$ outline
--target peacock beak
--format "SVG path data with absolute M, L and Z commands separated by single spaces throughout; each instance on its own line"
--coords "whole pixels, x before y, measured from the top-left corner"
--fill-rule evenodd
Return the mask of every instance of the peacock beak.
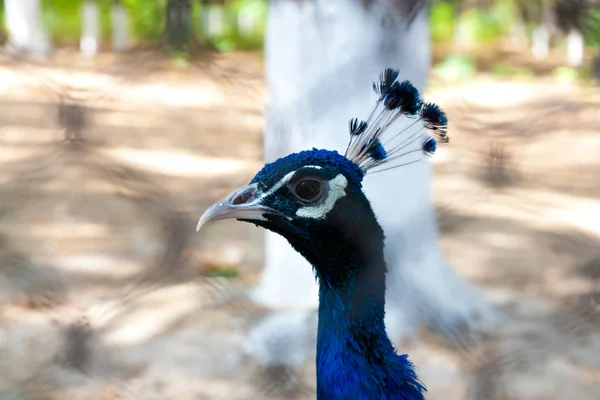
M 265 214 L 272 214 L 284 216 L 281 212 L 261 204 L 264 197 L 256 183 L 241 188 L 237 190 L 225 199 L 219 201 L 210 206 L 199 219 L 196 230 L 199 231 L 203 225 L 210 221 L 215 221 L 227 219 L 240 219 L 254 221 L 266 221 Z

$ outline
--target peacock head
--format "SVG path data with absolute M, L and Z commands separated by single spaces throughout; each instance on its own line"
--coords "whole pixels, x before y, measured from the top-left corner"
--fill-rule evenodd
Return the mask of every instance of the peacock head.
M 314 149 L 288 155 L 264 166 L 248 185 L 237 190 L 228 197 L 212 205 L 201 217 L 197 226 L 198 231 L 206 222 L 233 218 L 252 223 L 280 234 L 317 269 L 317 275 L 330 281 L 345 280 L 349 271 L 339 271 L 339 264 L 358 265 L 362 260 L 350 259 L 358 257 L 372 258 L 382 248 L 383 232 L 362 189 L 362 182 L 365 175 L 406 165 L 421 161 L 435 152 L 438 143 L 448 143 L 446 115 L 434 104 L 421 102 L 418 91 L 407 81 L 397 82 L 398 72 L 387 68 L 373 86 L 379 96 L 375 108 L 366 120 L 352 119 L 349 124 L 350 140 L 344 156 L 334 151 Z

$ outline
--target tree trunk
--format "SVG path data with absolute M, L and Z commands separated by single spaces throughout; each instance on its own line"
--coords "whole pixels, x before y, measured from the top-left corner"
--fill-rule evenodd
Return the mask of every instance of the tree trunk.
M 600 81 L 600 48 L 595 49 L 595 54 L 592 63 L 592 70 L 593 76 L 596 80 Z
M 549 53 L 550 41 L 550 33 L 545 25 L 541 25 L 534 29 L 532 33 L 532 49 L 531 47 L 533 57 L 538 60 L 543 60 L 547 58 Z
M 221 35 L 224 31 L 224 16 L 223 5 L 219 3 L 214 3 L 209 0 L 203 0 L 200 18 L 201 31 L 204 38 L 212 38 Z
M 174 49 L 178 50 L 189 44 L 192 34 L 192 7 L 189 0 L 168 0 L 166 12 L 166 18 L 165 31 L 168 45 Z
M 100 48 L 100 38 L 101 34 L 100 29 L 100 15 L 98 2 L 94 0 L 86 0 L 82 6 L 82 17 L 81 21 L 82 25 L 82 34 L 80 44 L 80 50 L 82 54 L 92 57 L 98 53 Z
M 541 60 L 545 59 L 548 57 L 550 46 L 550 42 L 552 35 L 556 32 L 554 13 L 551 4 L 548 0 L 542 1 L 541 9 L 540 24 L 532 33 L 532 54 L 536 59 Z
M 576 28 L 572 28 L 567 35 L 567 61 L 569 66 L 574 67 L 579 67 L 582 65 L 583 61 L 585 45 L 584 44 L 584 37 L 580 30 Z
M 125 52 L 129 47 L 129 25 L 127 11 L 120 0 L 116 0 L 113 4 L 111 9 L 112 31 L 112 39 L 113 51 L 118 52 Z
M 454 26 L 453 45 L 455 51 L 459 52 L 468 50 L 472 48 L 473 44 L 473 39 L 470 35 L 465 19 L 461 17 L 461 12 L 457 11 L 456 21 Z
M 51 46 L 50 41 L 42 25 L 40 0 L 5 0 L 5 12 L 6 24 L 8 32 L 8 46 L 14 50 L 42 56 L 47 55 L 51 50 Z
M 407 7 L 389 7 L 390 0 L 371 1 L 351 0 L 270 1 L 265 42 L 266 79 L 271 101 L 266 111 L 265 156 L 267 163 L 287 154 L 314 147 L 344 151 L 349 139 L 347 128 L 348 120 L 353 117 L 366 118 L 374 106 L 376 97 L 372 90 L 372 83 L 386 66 L 399 69 L 401 78 L 410 80 L 420 91 L 424 89 L 431 61 L 427 12 L 425 7 L 418 8 L 412 22 L 408 22 Z M 481 296 L 449 268 L 438 246 L 438 231 L 435 212 L 430 193 L 432 167 L 427 161 L 369 176 L 364 181 L 365 191 L 386 233 L 386 255 L 389 265 L 386 322 L 388 331 L 394 340 L 416 334 L 421 326 L 431 326 L 442 332 L 450 332 L 464 324 L 469 325 L 474 317 L 490 315 L 493 310 Z M 270 319 L 267 325 L 257 327 L 251 337 L 253 341 L 248 348 L 259 360 L 272 362 L 277 359 L 261 341 L 272 340 L 278 332 L 290 332 L 284 326 L 289 319 L 283 313 L 308 313 L 318 304 L 317 287 L 311 266 L 280 236 L 268 232 L 266 240 L 266 262 L 261 281 L 254 293 L 255 300 L 271 308 L 282 312 L 282 322 L 279 326 Z M 307 335 L 296 328 L 297 335 Z M 284 357 L 294 359 L 287 352 Z

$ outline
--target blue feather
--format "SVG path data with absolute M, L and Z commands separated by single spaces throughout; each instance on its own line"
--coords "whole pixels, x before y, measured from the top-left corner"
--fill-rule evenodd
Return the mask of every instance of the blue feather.
M 431 155 L 436 152 L 437 147 L 437 143 L 434 138 L 430 137 L 427 137 L 423 144 L 423 150 L 427 155 Z
M 375 107 L 365 122 L 355 118 L 350 121 L 350 142 L 344 155 L 357 165 L 366 173 L 370 170 L 374 172 L 398 167 L 417 162 L 434 153 L 438 143 L 448 143 L 447 125 L 448 121 L 444 112 L 435 103 L 422 103 L 418 90 L 408 81 L 396 81 L 399 75 L 397 71 L 387 68 L 381 73 L 379 81 L 373 84 L 375 91 L 380 95 L 376 102 Z
M 367 123 L 364 121 L 360 121 L 356 118 L 354 118 L 349 121 L 349 130 L 351 135 L 353 136 L 357 136 L 361 134 L 365 131 L 367 127 Z
M 409 81 L 404 81 L 400 83 L 394 82 L 386 94 L 381 96 L 386 108 L 390 110 L 399 109 L 404 113 L 411 114 L 415 114 L 419 109 L 421 103 L 418 91 Z
M 318 165 L 328 165 L 334 167 L 349 177 L 356 182 L 361 182 L 365 174 L 357 165 L 335 151 L 325 150 L 319 150 L 314 148 L 311 150 L 307 150 L 297 153 L 290 154 L 264 166 L 255 176 L 251 183 L 257 183 L 262 187 L 270 187 L 281 177 L 284 171 L 297 169 L 310 163 Z
M 388 91 L 393 83 L 395 82 L 399 75 L 398 71 L 390 68 L 386 68 L 380 75 L 379 82 L 373 82 L 373 88 L 376 94 L 385 95 Z
M 446 114 L 435 104 L 431 103 L 427 103 L 422 106 L 420 113 L 421 117 L 425 122 L 427 128 L 432 130 L 441 140 L 442 143 L 446 143 L 449 141 L 447 135 L 447 126 L 448 122 Z
M 380 161 L 385 159 L 387 155 L 387 153 L 385 149 L 381 143 L 379 139 L 376 139 L 372 145 L 368 148 L 367 152 L 372 159 L 376 161 Z

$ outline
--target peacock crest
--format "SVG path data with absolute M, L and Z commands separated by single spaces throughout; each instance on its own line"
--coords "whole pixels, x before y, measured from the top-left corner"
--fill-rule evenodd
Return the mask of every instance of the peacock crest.
M 408 80 L 398 81 L 399 71 L 388 68 L 381 73 L 379 80 L 373 83 L 373 89 L 379 96 L 374 109 L 366 120 L 351 119 L 349 123 L 350 141 L 345 153 L 345 157 L 360 167 L 364 173 L 381 171 L 415 163 L 432 154 L 436 151 L 438 143 L 448 143 L 447 124 L 447 118 L 444 112 L 435 104 L 422 102 L 418 91 Z

